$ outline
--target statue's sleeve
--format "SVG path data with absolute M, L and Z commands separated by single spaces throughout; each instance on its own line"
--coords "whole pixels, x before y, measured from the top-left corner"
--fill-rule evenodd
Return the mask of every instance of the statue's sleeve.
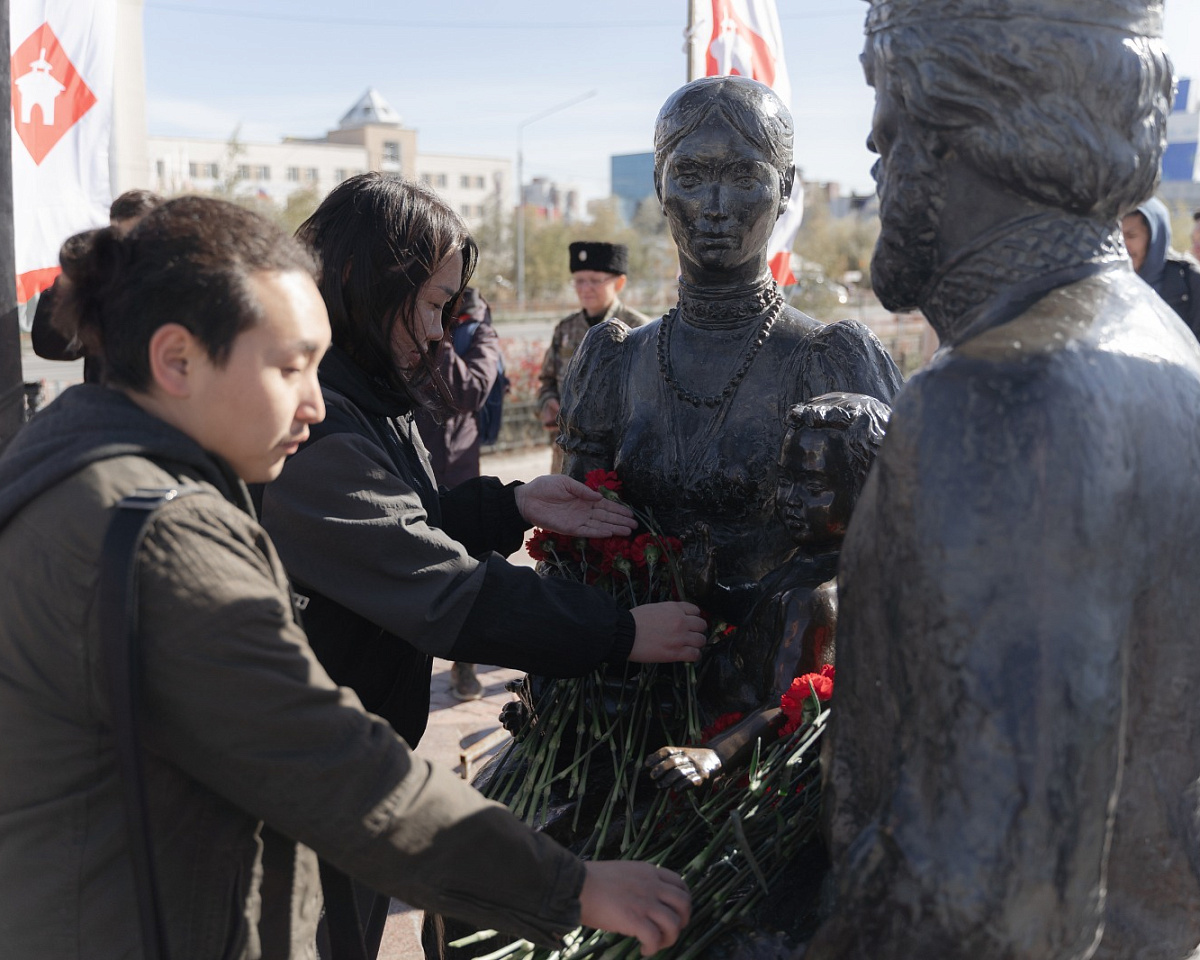
M 809 398 L 832 392 L 844 392 L 868 395 L 890 404 L 903 383 L 900 372 L 882 343 L 864 324 L 853 320 L 843 320 L 823 326 L 811 336 L 801 362 L 801 382 L 807 385 Z
M 568 365 L 563 385 L 560 418 L 561 435 L 559 441 L 565 452 L 563 472 L 580 480 L 592 469 L 612 470 L 616 452 L 616 425 L 627 379 L 625 342 L 630 330 L 621 320 L 611 319 L 590 329 Z
M 1085 956 L 1099 925 L 1110 808 L 1118 787 L 1124 657 L 1137 580 L 1121 527 L 1132 441 L 1095 401 L 1056 381 L 980 363 L 917 376 L 899 396 L 886 439 L 858 504 L 841 555 L 836 690 L 830 734 L 826 811 L 836 890 L 835 912 L 816 935 L 807 960 L 912 960 L 989 960 Z

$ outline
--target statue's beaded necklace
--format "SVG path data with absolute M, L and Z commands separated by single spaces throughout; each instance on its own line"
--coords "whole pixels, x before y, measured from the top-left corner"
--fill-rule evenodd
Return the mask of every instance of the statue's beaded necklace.
M 749 289 L 743 288 L 730 295 L 705 295 L 681 282 L 680 303 L 661 318 L 656 341 L 657 360 L 662 377 L 679 399 L 695 407 L 719 408 L 731 397 L 746 375 L 783 309 L 784 301 L 775 281 L 768 276 Z M 689 308 L 686 316 L 698 315 L 713 326 L 724 325 L 761 313 L 763 318 L 740 364 L 719 394 L 704 397 L 684 387 L 673 374 L 670 359 L 671 329 L 676 318 L 684 315 L 685 308 Z

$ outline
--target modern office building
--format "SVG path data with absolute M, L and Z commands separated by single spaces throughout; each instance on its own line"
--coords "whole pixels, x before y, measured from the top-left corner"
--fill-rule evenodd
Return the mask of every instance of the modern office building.
M 612 195 L 618 200 L 618 212 L 625 223 L 631 222 L 637 211 L 639 205 L 655 193 L 653 175 L 654 156 L 652 152 L 617 155 L 611 156 L 611 183 Z
M 1186 206 L 1191 209 L 1200 208 L 1200 154 L 1197 149 L 1200 144 L 1200 85 L 1190 78 L 1179 78 L 1172 112 L 1168 118 L 1168 142 L 1163 158 L 1160 194 L 1168 203 Z

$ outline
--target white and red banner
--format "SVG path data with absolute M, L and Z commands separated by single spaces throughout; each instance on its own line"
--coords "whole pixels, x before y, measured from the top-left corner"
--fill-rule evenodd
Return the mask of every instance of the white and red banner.
M 784 56 L 782 36 L 775 0 L 694 0 L 695 21 L 689 31 L 693 41 L 703 45 L 703 72 L 705 76 L 730 75 L 746 76 L 770 86 L 790 110 L 792 93 Z M 792 246 L 803 217 L 803 185 L 796 176 L 787 210 L 777 222 L 768 245 L 771 269 L 778 282 L 788 285 L 795 282 L 790 263 Z
M 82 230 L 107 224 L 112 194 L 110 160 L 118 0 L 9 0 L 12 86 L 14 226 L 18 301 L 23 303 L 52 283 L 58 272 L 58 250 L 64 240 Z

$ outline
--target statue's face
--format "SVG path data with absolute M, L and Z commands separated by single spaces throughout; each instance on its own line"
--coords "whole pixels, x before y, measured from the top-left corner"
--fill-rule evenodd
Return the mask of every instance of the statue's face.
M 776 496 L 776 513 L 795 543 L 811 552 L 836 548 L 844 537 L 852 509 L 854 477 L 846 456 L 845 441 L 838 431 L 805 427 L 788 431 L 781 449 Z
M 766 244 L 781 210 L 781 178 L 765 152 L 748 141 L 715 113 L 676 145 L 663 164 L 660 186 L 663 207 L 679 252 L 681 271 L 689 282 L 724 282 L 756 279 L 766 268 Z
M 919 307 L 938 263 L 939 218 L 940 200 L 945 194 L 945 173 L 940 161 L 927 146 L 928 138 L 904 110 L 902 102 L 893 90 L 885 69 L 875 69 L 869 48 L 864 60 L 868 80 L 876 89 L 876 105 L 868 147 L 880 155 L 872 171 L 880 202 L 881 229 L 871 266 L 872 284 L 882 303 L 890 309 L 900 311 Z

